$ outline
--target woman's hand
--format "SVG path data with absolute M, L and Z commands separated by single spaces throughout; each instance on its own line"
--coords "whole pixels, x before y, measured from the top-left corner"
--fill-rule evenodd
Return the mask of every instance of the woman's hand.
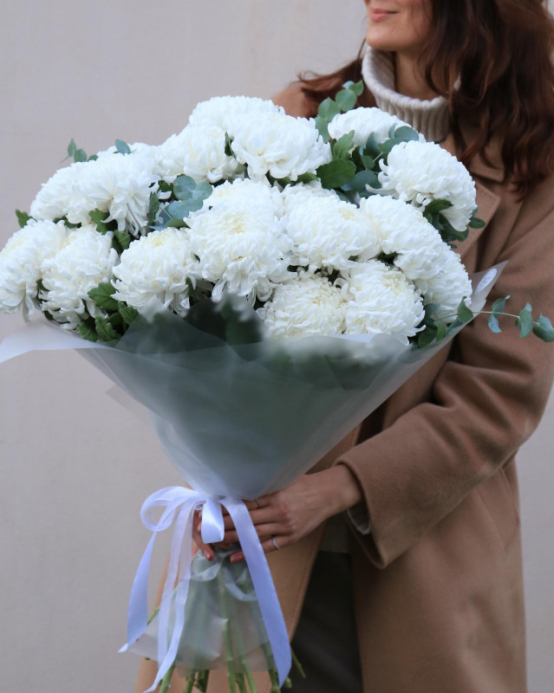
M 345 465 L 337 465 L 321 472 L 304 475 L 285 488 L 275 493 L 263 496 L 255 501 L 245 501 L 263 548 L 266 553 L 276 550 L 273 537 L 279 549 L 290 545 L 307 535 L 328 518 L 353 506 L 362 500 L 362 493 L 357 481 Z M 219 546 L 227 548 L 232 544 L 239 541 L 232 518 L 225 512 L 225 538 Z M 195 540 L 199 547 L 207 558 L 211 548 L 203 544 L 200 535 L 201 521 L 195 527 Z M 244 554 L 240 550 L 231 556 L 231 563 L 244 560 Z

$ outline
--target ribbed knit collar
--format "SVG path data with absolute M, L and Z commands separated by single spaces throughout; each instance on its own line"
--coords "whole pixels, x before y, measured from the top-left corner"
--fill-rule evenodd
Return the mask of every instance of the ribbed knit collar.
M 365 84 L 375 97 L 378 108 L 398 117 L 423 134 L 428 141 L 441 142 L 446 138 L 450 130 L 448 102 L 444 97 L 439 96 L 431 100 L 421 100 L 402 95 L 395 91 L 395 67 L 392 53 L 376 50 L 366 44 L 362 62 L 362 74 Z

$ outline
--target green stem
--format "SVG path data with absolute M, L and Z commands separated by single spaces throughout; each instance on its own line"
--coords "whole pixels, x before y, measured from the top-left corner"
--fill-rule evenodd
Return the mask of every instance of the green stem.
M 192 693 L 195 682 L 196 674 L 196 672 L 194 672 L 188 677 L 187 678 L 187 685 L 185 689 L 184 693 Z
M 232 650 L 232 640 L 229 625 L 229 617 L 226 599 L 226 592 L 223 578 L 222 567 L 221 565 L 217 576 L 219 591 L 221 613 L 225 624 L 224 627 L 225 654 L 227 665 L 227 675 L 229 686 L 231 693 L 237 693 L 234 666 L 234 662 Z
M 174 662 L 166 673 L 163 679 L 159 693 L 165 693 L 169 690 L 171 677 L 176 666 Z
M 294 666 L 296 667 L 301 677 L 305 679 L 307 678 L 302 666 L 296 655 L 292 649 L 291 647 L 291 653 Z
M 245 682 L 245 675 L 242 673 L 238 673 L 234 675 L 240 691 L 240 693 L 248 693 Z

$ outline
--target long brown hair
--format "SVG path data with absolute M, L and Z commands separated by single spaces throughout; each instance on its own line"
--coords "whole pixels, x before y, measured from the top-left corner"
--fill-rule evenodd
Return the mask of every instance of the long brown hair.
M 508 177 L 523 198 L 554 170 L 554 69 L 552 58 L 554 47 L 554 23 L 544 0 L 431 0 L 433 29 L 429 40 L 419 60 L 429 87 L 449 100 L 451 125 L 461 160 L 467 165 L 478 153 L 490 164 L 486 151 L 494 137 L 501 137 L 501 157 Z M 318 105 L 325 97 L 334 95 L 345 81 L 361 79 L 362 50 L 356 59 L 331 75 L 300 75 L 301 88 L 312 104 L 315 114 Z M 465 142 L 461 130 L 461 122 L 474 126 L 477 133 L 473 141 Z M 374 105 L 373 95 L 363 92 L 358 105 Z M 459 87 L 454 88 L 459 77 Z

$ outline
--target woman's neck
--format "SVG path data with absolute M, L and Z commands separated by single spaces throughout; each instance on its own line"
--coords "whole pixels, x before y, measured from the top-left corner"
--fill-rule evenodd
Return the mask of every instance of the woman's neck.
M 420 67 L 417 60 L 411 56 L 401 53 L 395 53 L 395 78 L 396 90 L 399 94 L 424 101 L 436 98 L 439 95 L 430 88 Z

